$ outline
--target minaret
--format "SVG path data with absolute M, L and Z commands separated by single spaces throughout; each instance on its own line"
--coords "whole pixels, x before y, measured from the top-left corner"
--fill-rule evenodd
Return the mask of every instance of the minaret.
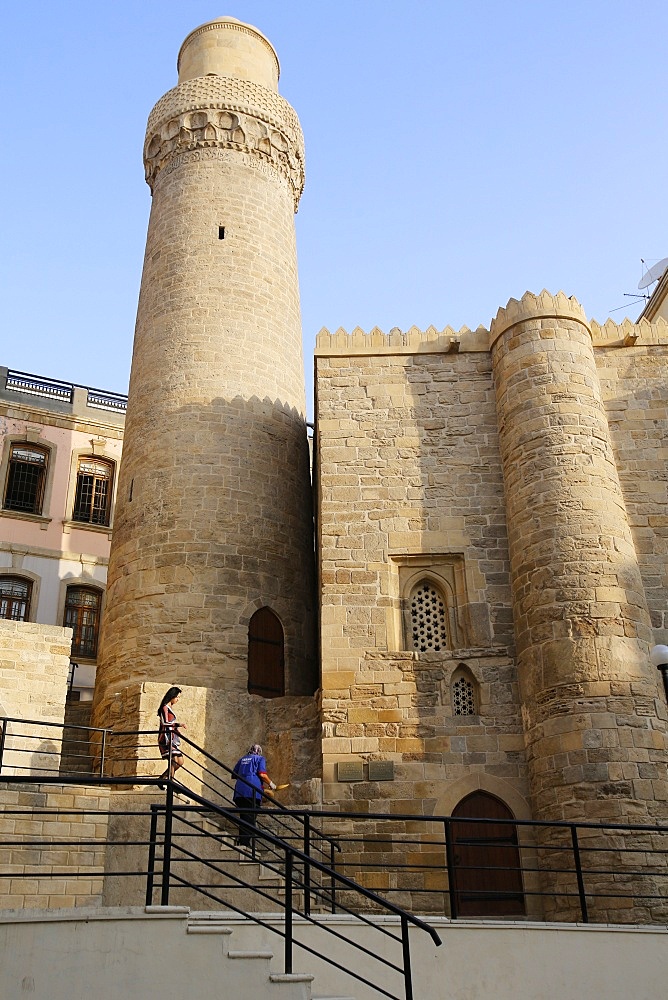
M 149 117 L 143 158 L 152 201 L 135 336 L 124 445 L 110 562 L 95 711 L 97 722 L 108 726 L 110 701 L 129 684 L 148 681 L 246 692 L 249 620 L 257 610 L 269 607 L 283 627 L 286 694 L 310 694 L 314 689 L 312 513 L 294 219 L 304 182 L 303 136 L 296 113 L 278 93 L 279 62 L 271 44 L 257 29 L 228 17 L 199 26 L 186 39 L 178 56 L 178 85 L 160 98 Z

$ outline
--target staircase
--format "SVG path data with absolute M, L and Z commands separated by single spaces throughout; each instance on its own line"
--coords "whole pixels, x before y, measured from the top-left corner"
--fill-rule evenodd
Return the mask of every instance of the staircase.
M 145 912 L 159 916 L 184 914 L 186 935 L 216 935 L 220 937 L 225 968 L 220 971 L 220 980 L 225 983 L 224 995 L 234 996 L 236 1000 L 256 1000 L 260 997 L 270 1000 L 356 1000 L 350 995 L 325 996 L 313 990 L 314 976 L 306 973 L 271 973 L 271 964 L 275 957 L 273 950 L 235 947 L 234 932 L 223 915 L 216 913 L 190 913 L 186 907 L 168 906 L 147 906 Z

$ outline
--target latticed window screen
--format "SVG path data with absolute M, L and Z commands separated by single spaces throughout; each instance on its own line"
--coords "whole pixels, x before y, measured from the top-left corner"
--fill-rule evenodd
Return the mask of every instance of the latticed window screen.
M 31 590 L 31 583 L 23 579 L 14 577 L 0 577 L 0 618 L 21 621 L 27 620 L 29 611 Z
M 465 677 L 461 676 L 452 683 L 453 710 L 455 716 L 476 715 L 474 684 Z
M 69 587 L 67 592 L 64 621 L 64 625 L 73 629 L 72 650 L 72 657 L 94 658 L 97 653 L 101 596 L 100 592 L 91 588 L 79 587 Z
M 76 490 L 73 514 L 73 520 L 94 524 L 103 525 L 109 525 L 110 504 L 113 467 L 111 463 L 89 458 L 84 458 L 79 461 Z
M 440 592 L 430 582 L 424 581 L 412 591 L 410 608 L 413 645 L 416 650 L 423 652 L 436 652 L 447 649 L 447 618 L 445 602 Z
M 4 502 L 5 509 L 26 513 L 41 514 L 47 465 L 47 453 L 42 449 L 25 445 L 14 444 L 11 448 L 7 481 Z

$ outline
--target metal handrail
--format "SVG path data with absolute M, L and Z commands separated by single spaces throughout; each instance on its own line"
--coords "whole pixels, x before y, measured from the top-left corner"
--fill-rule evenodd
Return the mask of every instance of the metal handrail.
M 333 873 L 358 875 L 366 872 L 365 887 L 387 899 L 408 889 L 419 912 L 432 912 L 436 906 L 455 920 L 472 907 L 481 898 L 518 900 L 555 895 L 551 882 L 541 888 L 533 878 L 566 876 L 558 892 L 584 923 L 590 920 L 593 902 L 619 895 L 600 879 L 622 873 L 627 877 L 664 878 L 662 840 L 655 838 L 641 850 L 651 852 L 642 866 L 627 856 L 623 863 L 614 857 L 619 851 L 632 856 L 629 834 L 668 836 L 668 826 L 656 824 L 559 820 L 531 820 L 477 817 L 417 816 L 412 813 L 344 813 L 334 809 L 292 808 L 267 795 L 263 796 L 270 807 L 261 811 L 281 847 L 275 847 L 262 823 L 263 842 L 282 865 L 283 844 L 289 843 L 307 858 L 301 874 L 306 915 L 310 913 L 311 900 L 323 899 L 323 880 L 329 879 L 327 897 L 333 913 L 343 909 L 341 885 Z M 243 818 L 229 803 L 233 769 L 181 733 L 186 765 L 180 776 L 194 766 L 201 795 L 208 805 L 199 807 L 203 812 L 218 804 L 238 829 Z M 147 746 L 142 737 L 155 741 L 156 730 L 109 730 L 69 725 L 67 730 L 86 731 L 112 744 L 109 768 L 128 759 L 141 766 L 136 750 Z M 0 770 L 9 757 L 5 744 L 7 734 L 28 740 L 37 738 L 34 733 L 11 733 L 12 724 L 32 726 L 45 734 L 62 724 L 9 717 L 0 721 Z M 493 862 L 474 851 L 483 840 L 487 847 L 511 848 L 501 830 L 508 829 L 517 834 L 513 848 L 521 853 Z M 99 744 L 94 757 L 99 780 L 122 785 L 121 775 L 106 774 Z M 661 898 L 648 880 L 635 893 L 649 902 Z M 516 872 L 517 890 L 501 880 L 493 884 L 496 872 Z M 494 825 L 499 835 L 478 838 L 472 828 Z M 48 780 L 61 784 L 65 775 L 50 767 Z M 412 845 L 419 847 L 413 858 L 405 859 L 399 851 Z M 377 880 L 373 874 L 389 867 L 394 876 Z M 461 848 L 472 848 L 467 858 L 459 860 L 454 854 Z M 368 847 L 360 858 L 360 847 L 372 841 L 380 859 Z M 367 835 L 363 825 L 369 821 L 376 824 L 372 835 Z M 325 877 L 313 863 L 316 859 L 328 869 Z M 44 750 L 44 765 L 58 755 Z M 499 916 L 525 911 L 500 908 Z M 68 755 L 79 773 L 79 764 L 71 749 Z M 126 783 L 143 783 L 135 772 Z M 92 778 L 82 774 L 78 784 L 90 783 Z M 437 878 L 426 878 L 429 871 L 443 873 Z M 537 832 L 537 839 L 523 835 L 523 831 Z M 47 781 L 45 773 L 29 780 Z M 481 889 L 480 878 L 493 883 Z M 620 895 L 629 899 L 632 891 L 625 889 Z M 615 832 L 625 835 L 620 847 Z M 129 740 L 127 757 L 121 741 Z M 17 774 L 13 780 L 25 781 L 28 777 Z M 225 787 L 215 790 L 211 779 Z M 154 761 L 146 760 L 147 769 L 153 769 Z M 477 872 L 479 877 L 472 880 L 466 874 Z M 405 830 L 395 828 L 397 823 L 407 825 Z M 460 824 L 468 826 L 464 837 Z M 459 905 L 466 899 L 466 911 Z M 158 783 L 153 777 L 145 783 Z
M 174 780 L 169 779 L 165 805 L 154 806 L 156 813 L 165 811 L 165 832 L 163 838 L 163 864 L 161 890 L 161 905 L 168 905 L 172 858 L 174 846 L 173 819 L 183 808 L 175 809 L 173 801 L 174 791 L 186 791 L 189 798 L 193 799 L 206 809 L 242 826 L 260 840 L 285 853 L 285 973 L 292 973 L 292 948 L 294 944 L 307 950 L 312 950 L 293 939 L 292 914 L 296 912 L 312 923 L 316 922 L 306 911 L 302 913 L 294 906 L 292 896 L 293 888 L 304 888 L 294 877 L 294 865 L 299 862 L 304 868 L 315 869 L 338 883 L 342 889 L 358 894 L 382 910 L 400 918 L 401 938 L 397 938 L 380 927 L 380 931 L 402 943 L 403 968 L 374 953 L 328 927 L 326 931 L 403 974 L 406 1000 L 413 1000 L 408 924 L 412 925 L 428 933 L 437 947 L 443 943 L 436 930 L 425 921 L 303 852 L 284 840 L 243 820 L 233 811 L 213 803 Z M 389 997 L 394 996 L 350 969 L 345 969 L 350 975 Z M 267 895 L 261 890 L 232 875 L 236 881 L 260 895 Z M 370 926 L 375 926 L 366 917 L 356 912 L 355 917 Z M 197 890 L 197 885 L 179 877 L 181 884 Z M 193 859 L 212 867 L 212 863 L 192 855 Z M 254 915 L 234 908 L 252 920 L 257 920 Z M 335 965 L 327 956 L 318 953 L 323 960 Z M 270 925 L 258 920 L 276 932 L 280 933 Z
M 144 846 L 148 848 L 147 864 L 144 872 L 124 871 L 110 873 L 119 876 L 135 876 L 142 873 L 146 878 L 146 900 L 150 906 L 156 877 L 160 880 L 160 905 L 169 905 L 170 889 L 173 883 L 196 891 L 284 937 L 284 960 L 286 973 L 292 972 L 293 950 L 294 945 L 313 954 L 392 1000 L 400 999 L 376 983 L 294 938 L 293 916 L 297 915 L 403 976 L 405 1000 L 413 1000 L 408 929 L 411 925 L 428 932 L 437 947 L 442 942 L 436 930 L 423 920 L 303 852 L 298 848 L 267 831 L 253 827 L 239 816 L 237 811 L 225 808 L 186 788 L 173 779 L 166 779 L 165 803 L 151 804 L 151 826 L 148 840 L 134 838 L 126 841 L 104 841 L 109 846 Z M 256 837 L 283 854 L 285 868 L 284 875 L 285 899 L 281 904 L 285 913 L 283 932 L 257 915 L 243 909 L 173 871 L 178 855 L 221 873 L 220 867 L 179 843 L 174 823 L 180 821 L 196 831 L 198 836 L 220 842 L 225 838 L 195 826 L 186 818 L 194 807 L 175 805 L 174 795 L 185 792 L 208 815 L 213 813 L 244 827 Z M 353 914 L 359 921 L 401 944 L 402 964 L 397 964 L 339 933 L 334 928 L 319 923 L 308 913 L 299 909 L 295 902 L 294 892 L 305 888 L 298 871 L 307 866 L 336 881 L 340 889 L 359 895 L 381 911 L 399 918 L 401 933 L 399 937 L 386 928 L 375 924 L 362 913 Z M 5 841 L 5 846 L 46 849 L 76 845 L 88 847 L 101 843 L 91 838 L 76 840 L 63 838 L 58 840 L 22 839 Z M 84 775 L 60 776 L 32 776 L 29 783 L 55 785 L 106 786 L 108 781 L 98 776 Z M 113 815 L 110 811 L 98 810 L 87 807 L 50 810 L 40 806 L 33 810 L 8 806 L 4 815 L 71 815 L 80 814 Z M 111 779 L 114 785 L 157 787 L 160 778 L 138 778 L 134 776 L 119 776 Z M 281 902 L 233 872 L 227 872 L 235 884 L 275 903 Z M 0 785 L 26 784 L 25 775 L 0 775 Z M 159 836 L 157 818 L 162 813 L 164 830 Z M 27 871 L 23 877 L 39 877 L 40 873 Z M 125 815 L 149 815 L 145 813 L 126 811 Z M 163 853 L 158 858 L 158 847 Z
M 445 821 L 502 825 L 517 827 L 536 828 L 540 827 L 570 829 L 574 824 L 579 829 L 632 831 L 668 833 L 668 825 L 656 824 L 625 823 L 563 820 L 526 820 L 515 818 L 430 815 L 417 815 L 413 813 L 396 813 L 378 812 L 348 813 L 337 810 L 318 809 L 313 811 L 289 807 L 263 792 L 262 797 L 276 809 L 293 817 L 309 815 L 321 819 L 405 822 L 429 824 L 437 824 Z M 84 730 L 91 733 L 100 733 L 108 737 L 133 736 L 152 736 L 155 740 L 157 729 L 121 730 L 7 716 L 0 716 L 0 742 L 7 736 L 6 723 L 15 723 L 70 730 Z M 226 772 L 229 776 L 234 776 L 234 770 L 188 738 L 184 733 L 180 733 L 180 739 Z M 141 784 L 144 778 L 147 784 L 155 784 L 155 775 L 133 775 L 129 783 Z M 111 784 L 124 783 L 121 775 L 103 775 Z M 38 738 L 33 734 L 10 733 L 13 738 L 33 739 Z M 3 762 L 0 757 L 0 780 L 10 780 L 16 776 L 2 775 Z M 53 779 L 61 783 L 66 776 L 68 782 L 78 776 L 65 774 Z M 336 842 L 340 839 L 323 833 L 327 839 Z M 35 778 L 41 781 L 46 780 L 46 776 L 39 775 Z M 84 784 L 87 778 L 83 775 Z
M 174 839 L 175 792 L 184 791 L 209 814 L 213 813 L 242 829 L 284 857 L 285 911 L 285 973 L 291 973 L 293 944 L 310 951 L 308 947 L 293 939 L 292 912 L 301 913 L 294 905 L 293 889 L 305 889 L 304 919 L 315 923 L 310 914 L 310 896 L 317 893 L 311 883 L 311 874 L 314 870 L 330 880 L 333 900 L 335 887 L 357 894 L 381 910 L 399 917 L 402 938 L 397 938 L 383 928 L 378 929 L 401 943 L 403 966 L 399 966 L 340 935 L 332 928 L 324 928 L 330 933 L 362 951 L 403 975 L 406 1000 L 413 1000 L 408 929 L 410 924 L 428 932 L 437 946 L 442 943 L 436 931 L 424 921 L 337 871 L 333 866 L 324 864 L 311 853 L 312 835 L 310 821 L 303 812 L 299 817 L 304 830 L 303 842 L 308 852 L 301 851 L 286 840 L 247 822 L 238 810 L 227 809 L 170 778 L 141 778 L 137 776 L 103 776 L 104 764 L 102 760 L 99 775 L 74 775 L 67 778 L 63 775 L 0 775 L 0 780 L 9 783 L 25 783 L 27 778 L 34 783 L 115 784 L 165 785 L 165 806 L 152 811 L 148 861 L 146 898 L 151 898 L 156 865 L 157 825 L 154 817 L 163 810 L 161 905 L 168 905 L 173 851 L 185 851 Z M 103 743 L 108 737 L 137 736 L 149 732 L 155 737 L 156 731 L 116 731 L 90 727 L 68 726 L 61 728 L 85 729 L 102 734 Z M 235 771 L 180 733 L 182 741 L 222 769 L 224 773 L 234 778 Z M 42 726 L 40 721 L 7 717 L 0 721 L 3 745 L 9 722 Z M 345 969 L 349 974 L 393 1000 L 399 1000 L 375 983 L 349 969 Z M 267 893 L 235 877 L 235 881 L 263 897 Z M 177 876 L 178 881 L 199 892 L 202 888 Z M 279 803 L 279 813 L 292 815 L 291 810 Z M 304 870 L 304 881 L 300 883 L 297 874 L 299 864 Z M 191 854 L 191 858 L 211 867 L 211 862 Z M 167 767 L 170 774 L 173 750 L 171 743 Z M 370 926 L 374 926 L 372 922 L 359 914 L 354 915 Z M 327 837 L 333 856 L 335 843 L 334 838 Z M 337 963 L 321 955 L 324 960 L 342 969 Z M 59 728 L 59 723 L 45 723 L 52 728 Z M 251 919 L 256 919 L 252 914 L 238 910 Z M 265 795 L 274 807 L 278 804 L 270 797 Z M 31 738 L 38 738 L 33 735 L 11 734 Z M 346 907 L 340 907 L 350 913 L 354 912 Z M 0 752 L 0 773 L 2 766 L 2 756 Z M 63 733 L 61 745 L 65 742 Z

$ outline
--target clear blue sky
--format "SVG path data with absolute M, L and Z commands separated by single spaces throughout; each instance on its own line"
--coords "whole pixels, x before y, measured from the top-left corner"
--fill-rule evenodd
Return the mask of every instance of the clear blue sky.
M 668 254 L 665 187 L 668 6 L 661 2 L 418 0 L 409 5 L 388 0 L 237 0 L 220 5 L 190 0 L 0 1 L 4 146 L 0 178 L 3 205 L 1 286 L 3 335 L 0 362 L 13 368 L 126 392 L 150 196 L 143 179 L 141 155 L 146 118 L 155 101 L 176 83 L 175 61 L 182 39 L 198 24 L 225 13 L 255 24 L 272 40 L 282 61 L 281 91 L 299 113 L 306 137 L 307 183 L 297 220 L 306 368 L 309 387 L 314 339 L 319 328 L 485 326 L 509 297 L 545 288 L 577 295 L 588 315 L 603 322 L 638 285 L 641 257 L 651 263 Z M 611 314 L 617 320 L 638 314 L 640 306 L 630 305 Z

